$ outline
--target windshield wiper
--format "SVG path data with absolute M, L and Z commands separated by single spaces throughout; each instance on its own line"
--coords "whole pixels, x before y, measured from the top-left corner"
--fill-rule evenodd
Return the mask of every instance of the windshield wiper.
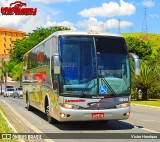
M 80 97 L 83 97 L 81 98 L 85 97 L 85 94 L 84 93 L 90 84 L 96 73 L 94 72 L 93 72 L 87 83 L 81 93 Z
M 101 79 L 105 84 L 108 88 L 112 94 L 111 95 L 115 96 L 116 94 L 112 87 L 111 86 L 108 82 L 103 75 L 99 75 L 99 79 L 100 77 Z
M 108 82 L 103 75 L 99 75 L 98 78 L 98 79 L 101 78 L 101 79 L 105 84 L 108 88 L 111 93 L 112 96 L 115 96 L 116 94 L 112 87 L 111 86 Z M 92 80 L 96 74 L 94 71 L 93 73 L 85 86 L 81 93 L 80 97 L 83 97 L 81 98 L 85 97 L 85 93 L 84 93 L 90 84 Z M 93 86 L 95 86 L 94 84 Z

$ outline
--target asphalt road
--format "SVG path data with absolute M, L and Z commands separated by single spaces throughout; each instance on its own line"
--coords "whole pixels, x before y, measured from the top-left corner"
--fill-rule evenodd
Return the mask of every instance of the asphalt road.
M 26 108 L 26 105 L 22 99 L 14 98 L 11 97 L 7 98 L 0 96 L 0 102 L 1 106 L 5 109 L 7 116 L 11 122 L 18 132 L 23 133 L 52 133 L 51 135 L 54 137 L 58 136 L 53 134 L 54 133 L 58 133 L 60 134 L 59 138 L 63 138 L 67 134 L 68 134 L 72 137 L 76 137 L 73 139 L 52 139 L 51 141 L 56 142 L 60 142 L 62 141 L 69 142 L 71 141 L 76 142 L 91 141 L 90 138 L 92 138 L 92 141 L 99 142 L 99 141 L 111 142 L 109 141 L 118 142 L 138 141 L 147 142 L 159 142 L 160 140 L 160 139 L 135 139 L 131 138 L 134 137 L 137 132 L 141 137 L 143 132 L 147 134 L 145 135 L 153 135 L 157 133 L 160 133 L 160 109 L 144 107 L 134 106 L 133 107 L 132 105 L 130 118 L 127 120 L 120 121 L 112 120 L 107 123 L 103 122 L 70 122 L 64 123 L 50 124 L 46 121 L 46 117 L 45 114 L 41 113 L 42 112 L 36 110 L 32 111 L 28 111 Z M 109 136 L 108 134 L 116 138 L 118 135 L 118 139 L 106 139 L 105 135 Z M 125 135 L 122 134 L 128 134 L 126 136 L 130 138 L 131 139 L 125 139 Z M 80 136 L 87 138 L 85 139 L 80 139 L 81 137 Z M 51 140 L 47 139 L 45 140 L 40 140 L 43 141 L 49 141 Z M 102 139 L 100 140 L 100 137 L 102 133 Z M 28 140 L 31 141 L 31 142 L 36 140 Z M 129 136 L 128 133 L 129 133 L 131 134 Z M 92 135 L 88 134 L 92 133 Z M 104 140 L 103 138 L 104 135 Z

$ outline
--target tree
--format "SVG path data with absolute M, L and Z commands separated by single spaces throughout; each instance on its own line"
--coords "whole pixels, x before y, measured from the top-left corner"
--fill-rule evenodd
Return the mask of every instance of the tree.
M 0 83 L 1 89 L 0 93 L 2 96 L 2 90 L 3 78 L 3 73 L 1 68 L 0 71 Z
M 137 38 L 133 37 L 127 37 L 126 40 L 126 42 L 128 49 L 129 52 L 134 53 L 139 56 L 140 59 L 146 59 L 144 60 L 148 59 L 148 58 L 152 53 L 151 44 L 150 46 L 149 42 L 145 42 Z
M 141 62 L 141 67 L 140 65 L 141 72 L 140 76 L 138 76 L 134 75 L 134 72 L 132 68 L 132 87 L 137 88 L 142 90 L 142 100 L 147 100 L 148 98 L 147 92 L 148 90 L 149 89 L 156 83 L 157 79 L 156 69 L 155 71 L 154 68 L 153 68 L 145 62 Z
M 55 27 L 43 28 L 38 28 L 35 30 L 33 30 L 33 32 L 28 34 L 27 37 L 21 40 L 18 40 L 14 42 L 14 48 L 9 50 L 10 56 L 10 61 L 14 61 L 14 62 L 18 63 L 22 61 L 23 57 L 24 54 L 35 46 L 46 38 L 53 33 L 57 31 L 67 30 L 71 30 L 70 29 L 65 27 L 59 26 L 53 26 Z
M 10 73 L 10 74 L 14 80 L 21 80 L 22 74 L 22 62 L 18 63 L 20 64 L 15 65 L 11 72 Z
M 1 62 L 1 66 L 0 69 L 3 76 L 4 74 L 5 80 L 5 88 L 6 90 L 7 83 L 7 79 L 8 67 L 8 63 L 6 61 L 2 60 Z M 1 77 L 2 77 L 2 76 L 1 75 Z
M 55 27 L 43 28 L 38 28 L 32 31 L 34 32 L 27 34 L 26 38 L 22 39 L 23 40 L 18 40 L 14 42 L 14 48 L 9 50 L 10 58 L 10 60 L 8 64 L 9 75 L 15 79 L 16 80 L 20 79 L 21 77 L 21 72 L 17 73 L 19 68 L 21 70 L 22 63 L 21 65 L 21 63 L 23 59 L 23 55 L 31 49 L 42 41 L 53 33 L 57 31 L 67 30 L 71 30 L 70 29 L 65 27 L 59 26 L 53 26 Z

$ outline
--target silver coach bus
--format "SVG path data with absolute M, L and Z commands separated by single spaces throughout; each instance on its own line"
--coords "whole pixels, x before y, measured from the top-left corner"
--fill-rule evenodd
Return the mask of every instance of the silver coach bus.
M 57 120 L 61 122 L 68 121 L 84 121 L 119 120 L 128 119 L 130 114 L 130 100 L 131 86 L 130 82 L 131 78 L 130 71 L 129 57 L 133 58 L 135 62 L 135 72 L 137 76 L 140 72 L 139 65 L 139 58 L 134 54 L 128 53 L 125 40 L 122 36 L 116 34 L 95 32 L 91 31 L 90 32 L 74 31 L 60 31 L 54 33 L 36 46 L 24 55 L 23 68 L 23 97 L 26 102 L 28 110 L 31 110 L 33 107 L 45 113 L 50 124 L 53 120 Z

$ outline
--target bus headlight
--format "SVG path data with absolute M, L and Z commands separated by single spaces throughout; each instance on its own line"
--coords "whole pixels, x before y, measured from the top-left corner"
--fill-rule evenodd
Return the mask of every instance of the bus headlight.
M 79 109 L 79 106 L 71 104 L 60 104 L 61 107 L 69 109 Z
M 125 108 L 130 106 L 130 103 L 125 103 L 121 104 L 115 106 L 118 108 Z

